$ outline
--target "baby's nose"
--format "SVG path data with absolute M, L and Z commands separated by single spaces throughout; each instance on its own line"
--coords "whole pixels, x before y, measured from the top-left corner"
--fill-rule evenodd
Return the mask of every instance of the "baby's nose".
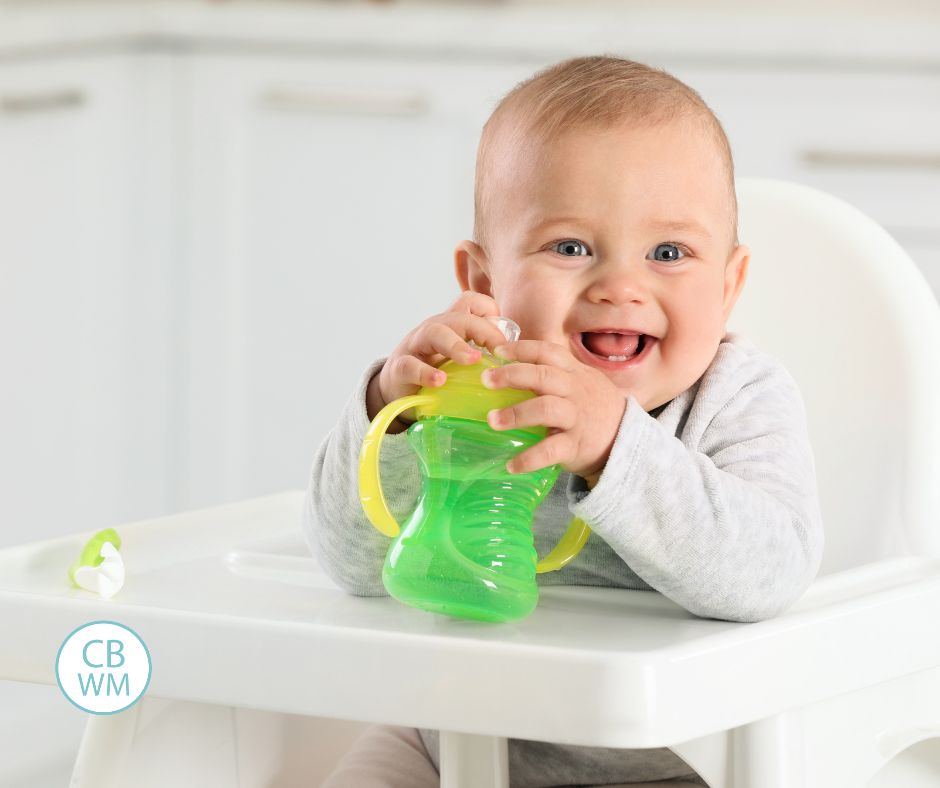
M 587 298 L 594 303 L 607 302 L 614 304 L 621 304 L 633 301 L 641 301 L 645 299 L 646 288 L 642 271 L 639 266 L 621 265 L 605 266 L 606 270 L 598 270 L 597 276 L 587 289 Z

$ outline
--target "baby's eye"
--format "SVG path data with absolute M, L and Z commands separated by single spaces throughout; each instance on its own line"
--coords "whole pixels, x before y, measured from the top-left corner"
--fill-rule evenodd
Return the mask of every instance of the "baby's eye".
M 558 247 L 563 251 L 559 252 L 564 256 L 589 256 L 590 253 L 582 242 L 573 239 L 569 239 L 553 244 L 550 248 L 554 250 Z M 578 249 L 584 250 L 578 253 Z
M 684 257 L 687 250 L 680 246 L 670 243 L 658 244 L 653 253 L 655 259 L 659 262 L 668 262 L 666 263 L 676 262 Z M 666 256 L 663 258 L 659 257 L 657 254 L 661 249 Z

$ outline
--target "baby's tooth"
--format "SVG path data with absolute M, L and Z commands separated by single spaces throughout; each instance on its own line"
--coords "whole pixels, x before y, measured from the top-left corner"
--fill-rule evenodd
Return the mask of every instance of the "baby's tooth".
M 628 357 L 624 355 L 610 355 L 612 356 L 608 356 L 608 360 L 613 361 L 625 361 Z

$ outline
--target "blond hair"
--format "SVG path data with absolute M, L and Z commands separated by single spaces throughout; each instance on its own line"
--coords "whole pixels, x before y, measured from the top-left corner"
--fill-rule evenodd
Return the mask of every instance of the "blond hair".
M 543 156 L 545 144 L 572 130 L 604 130 L 621 123 L 629 123 L 635 126 L 653 126 L 681 119 L 697 121 L 714 142 L 724 165 L 731 211 L 732 250 L 737 244 L 737 203 L 734 184 L 734 167 L 730 145 L 719 120 L 697 92 L 664 70 L 616 56 L 600 55 L 572 58 L 542 69 L 518 84 L 499 101 L 483 128 L 478 147 L 475 178 L 473 240 L 486 251 L 490 251 L 486 230 L 487 218 L 493 203 L 491 182 L 494 178 L 493 152 L 508 145 L 511 151 L 529 150 Z

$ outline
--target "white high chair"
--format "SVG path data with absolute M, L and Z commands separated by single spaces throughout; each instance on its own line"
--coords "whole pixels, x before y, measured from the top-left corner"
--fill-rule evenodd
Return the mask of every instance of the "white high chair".
M 54 684 L 54 657 L 64 638 L 81 623 L 111 618 L 138 631 L 153 655 L 150 690 L 134 707 L 113 716 L 90 716 L 72 777 L 72 788 L 139 786 L 316 786 L 368 721 L 441 729 L 442 787 L 506 788 L 506 737 L 628 748 L 671 746 L 716 788 L 859 788 L 908 745 L 940 734 L 940 342 L 940 307 L 908 256 L 877 224 L 846 203 L 811 188 L 776 180 L 743 178 L 738 181 L 741 238 L 753 251 L 749 278 L 730 325 L 782 359 L 802 387 L 814 447 L 827 540 L 823 574 L 791 609 L 775 619 L 749 624 L 698 619 L 656 593 L 585 587 L 543 587 L 536 612 L 518 623 L 494 625 L 443 618 L 382 598 L 348 597 L 323 574 L 299 533 L 302 490 L 120 527 L 128 580 L 110 602 L 68 587 L 65 571 L 90 533 L 0 550 L 0 631 L 18 635 L 0 640 L 0 678 Z M 940 773 L 923 783 L 940 784 Z

